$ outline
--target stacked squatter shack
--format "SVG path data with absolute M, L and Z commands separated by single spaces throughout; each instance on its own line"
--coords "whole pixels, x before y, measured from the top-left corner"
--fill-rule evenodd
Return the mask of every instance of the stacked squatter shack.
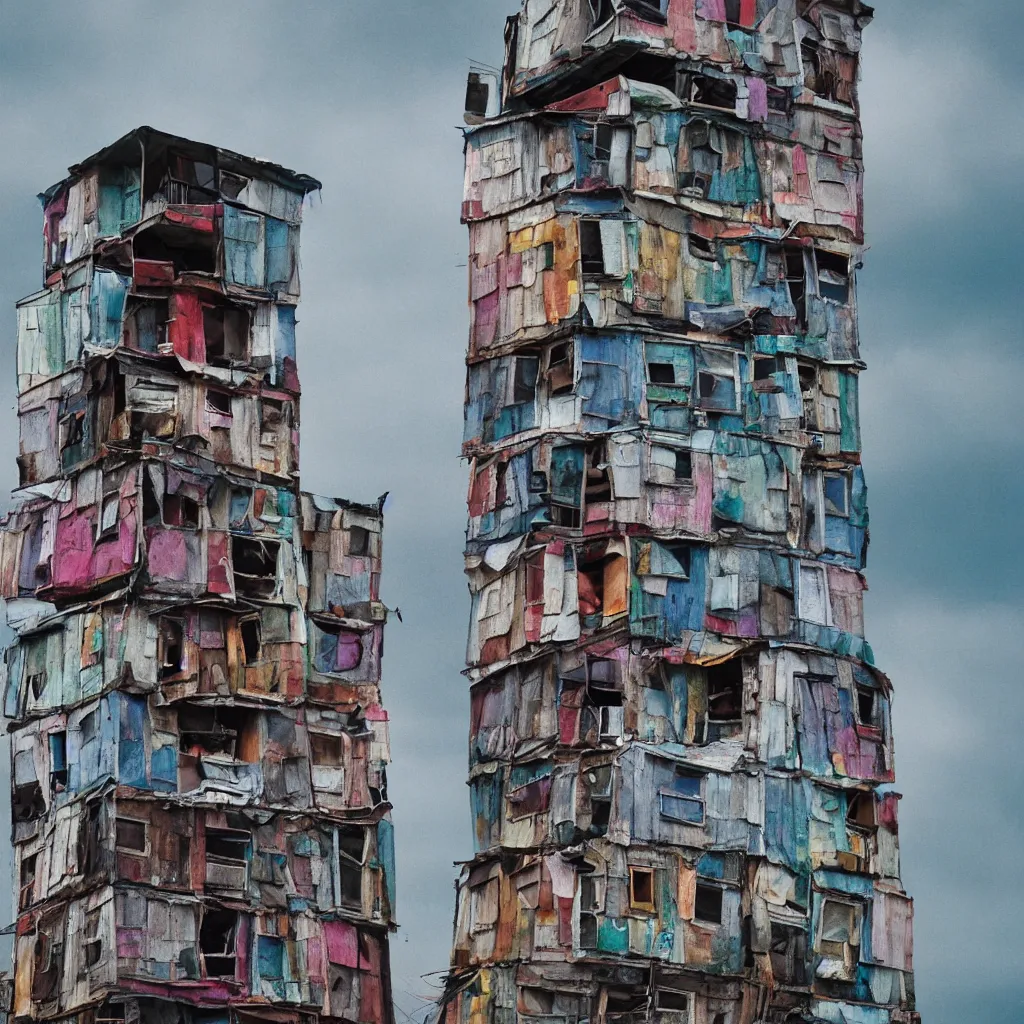
M 861 33 L 872 11 L 854 0 L 531 0 L 508 23 L 503 74 L 470 74 L 464 217 L 470 232 L 471 317 L 464 454 L 471 462 L 467 564 L 473 603 L 467 662 L 473 692 L 469 776 L 476 848 L 459 881 L 453 959 L 442 1011 L 447 1024 L 634 1024 L 915 1023 L 911 902 L 901 886 L 889 681 L 876 666 L 862 624 L 868 518 L 858 415 L 859 354 L 855 275 L 863 251 L 861 134 L 856 89 Z
M 18 304 L 19 491 L 1 537 L 0 587 L 17 640 L 7 653 L 6 713 L 11 725 L 14 853 L 17 911 L 13 1020 L 174 1024 L 314 1024 L 319 1021 L 390 1022 L 388 943 L 395 905 L 393 836 L 387 795 L 388 721 L 378 689 L 385 609 L 380 600 L 382 503 L 365 506 L 299 492 L 298 477 L 299 388 L 294 351 L 301 212 L 317 181 L 268 163 L 142 128 L 88 159 L 45 194 L 45 289 Z

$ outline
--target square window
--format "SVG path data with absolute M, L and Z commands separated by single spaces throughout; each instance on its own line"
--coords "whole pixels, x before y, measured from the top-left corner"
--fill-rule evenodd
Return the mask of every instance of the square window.
M 655 995 L 655 1008 L 659 1011 L 690 1016 L 693 1003 L 693 993 L 663 988 L 657 988 Z
M 631 909 L 653 913 L 655 909 L 654 902 L 654 870 L 649 868 L 630 867 L 630 901 Z
M 649 382 L 653 384 L 672 385 L 676 384 L 675 377 L 675 369 L 674 365 L 670 363 L 650 362 L 648 365 Z
M 700 922 L 711 924 L 720 925 L 723 919 L 723 889 L 718 886 L 698 882 L 696 886 L 695 905 L 695 919 Z
M 703 825 L 705 820 L 705 803 L 703 795 L 703 776 L 677 769 L 670 785 L 660 790 L 660 815 L 667 819 L 687 824 Z
M 147 835 L 148 827 L 145 822 L 122 818 L 117 818 L 115 825 L 115 847 L 120 851 L 132 853 L 144 853 L 148 850 Z

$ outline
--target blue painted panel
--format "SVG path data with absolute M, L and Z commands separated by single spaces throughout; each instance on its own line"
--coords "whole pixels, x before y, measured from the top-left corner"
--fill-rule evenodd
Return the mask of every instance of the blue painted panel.
M 377 825 L 377 834 L 378 858 L 383 867 L 385 884 L 389 904 L 393 916 L 396 910 L 397 892 L 394 829 L 393 823 L 383 818 Z
M 284 953 L 285 945 L 282 939 L 260 935 L 258 936 L 257 967 L 260 978 L 264 980 L 279 980 L 284 978 Z
M 293 262 L 292 231 L 286 222 L 266 217 L 266 283 L 269 288 L 281 291 L 287 291 L 291 279 Z
M 277 315 L 277 333 L 275 341 L 275 364 L 278 382 L 282 379 L 284 372 L 284 359 L 290 359 L 294 365 L 296 358 L 296 309 L 292 306 L 282 305 L 276 307 Z
M 224 248 L 226 277 L 229 283 L 250 287 L 263 287 L 265 283 L 265 271 L 262 241 L 263 219 L 260 215 L 247 212 L 226 204 L 224 210 Z
M 119 717 L 120 725 L 118 744 L 118 779 L 121 784 L 134 786 L 141 789 L 150 789 L 147 778 L 145 751 L 145 725 L 147 714 L 147 704 L 145 699 L 121 693 L 116 695 L 120 713 Z
M 114 348 L 121 342 L 124 313 L 127 294 L 131 283 L 130 279 L 108 270 L 99 269 L 94 273 L 92 285 L 91 302 L 91 330 L 93 344 L 106 348 Z

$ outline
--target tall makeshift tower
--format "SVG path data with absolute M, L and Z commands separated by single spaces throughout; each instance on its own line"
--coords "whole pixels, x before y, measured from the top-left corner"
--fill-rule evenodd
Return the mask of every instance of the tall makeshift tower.
M 467 558 L 472 604 L 468 659 L 472 696 L 470 785 L 476 849 L 460 880 L 453 956 L 444 1009 L 448 1024 L 488 1022 L 720 1024 L 809 1021 L 854 1024 L 915 1021 L 910 902 L 900 883 L 889 686 L 864 638 L 862 600 L 868 521 L 858 419 L 859 360 L 855 276 L 862 252 L 862 160 L 856 89 L 861 33 L 872 11 L 855 0 L 531 0 L 508 23 L 502 81 L 481 68 L 470 75 L 464 215 L 470 231 L 471 324 L 464 455 L 472 461 Z
M 13 835 L 18 886 L 13 1021 L 229 1024 L 392 1021 L 387 946 L 395 905 L 393 840 L 386 791 L 387 719 L 378 690 L 385 609 L 379 600 L 382 509 L 300 493 L 298 481 L 299 386 L 295 360 L 299 227 L 305 197 L 319 182 L 269 163 L 141 127 L 84 162 L 44 195 L 45 289 L 18 304 L 19 489 L 2 534 L 0 585 L 17 641 L 7 654 L 6 715 L 12 720 Z

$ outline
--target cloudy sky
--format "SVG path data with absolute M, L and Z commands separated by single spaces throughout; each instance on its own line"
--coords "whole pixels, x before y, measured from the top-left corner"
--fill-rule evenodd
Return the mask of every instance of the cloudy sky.
M 65 168 L 141 123 L 263 157 L 314 175 L 325 183 L 304 224 L 300 359 L 303 386 L 303 486 L 366 501 L 389 489 L 385 599 L 406 618 L 388 629 L 384 692 L 394 720 L 392 786 L 399 850 L 401 930 L 393 944 L 396 993 L 408 1011 L 433 990 L 425 975 L 446 968 L 452 916 L 452 862 L 470 855 L 468 799 L 464 784 L 468 699 L 461 669 L 468 603 L 461 568 L 466 468 L 458 461 L 466 327 L 465 234 L 458 221 L 461 184 L 461 103 L 468 60 L 500 63 L 503 22 L 518 0 L 204 0 L 0 0 L 0 336 L 4 369 L 0 396 L 0 493 L 15 484 L 14 301 L 40 287 L 40 211 L 34 195 L 63 176 Z M 917 898 L 918 992 L 926 1024 L 1024 1023 L 1023 925 L 1024 774 L 1017 749 L 1024 720 L 1024 622 L 1020 546 L 1013 539 L 1024 492 L 1019 309 L 1024 117 L 1016 95 L 1024 6 L 1012 0 L 878 0 L 878 17 L 867 35 L 863 86 L 870 254 L 860 280 L 863 349 L 871 370 L 862 387 L 866 461 L 873 505 L 868 635 L 897 688 L 896 718 L 905 881 Z

